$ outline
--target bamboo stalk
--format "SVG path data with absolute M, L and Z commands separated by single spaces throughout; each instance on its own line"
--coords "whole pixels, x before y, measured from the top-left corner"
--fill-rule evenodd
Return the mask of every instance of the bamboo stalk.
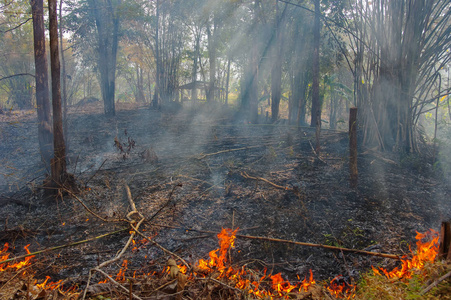
M 320 244 L 308 243 L 274 238 L 254 236 L 242 235 L 236 235 L 237 238 L 251 239 L 258 240 L 263 240 L 273 242 L 293 244 L 302 246 L 322 248 L 327 249 L 354 253 L 358 254 L 374 256 L 399 260 L 402 258 L 397 255 L 382 253 L 378 253 L 362 250 L 345 248 L 339 247 Z

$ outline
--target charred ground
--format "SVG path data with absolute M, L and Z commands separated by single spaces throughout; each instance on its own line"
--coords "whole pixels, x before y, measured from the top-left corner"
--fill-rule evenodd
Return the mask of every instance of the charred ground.
M 113 121 L 104 117 L 100 106 L 90 104 L 73 109 L 70 114 L 68 139 L 69 149 L 69 171 L 76 175 L 82 191 L 77 197 L 95 212 L 113 222 L 102 222 L 87 212 L 75 197 L 53 200 L 44 199 L 41 186 L 44 171 L 39 163 L 36 120 L 34 113 L 2 115 L 0 129 L 2 141 L 0 146 L 2 179 L 0 200 L 2 205 L 0 241 L 15 246 L 14 254 L 23 254 L 22 246 L 31 243 L 30 250 L 36 250 L 84 239 L 123 228 L 123 223 L 113 221 L 126 215 L 129 209 L 123 195 L 124 185 L 129 185 L 138 209 L 147 219 L 146 232 L 162 245 L 192 263 L 218 247 L 215 235 L 204 231 L 220 231 L 222 227 L 239 227 L 244 234 L 402 254 L 414 240 L 415 231 L 425 231 L 430 228 L 438 229 L 441 221 L 451 218 L 450 186 L 433 173 L 427 163 L 407 161 L 391 154 L 377 152 L 370 149 L 359 149 L 359 188 L 355 191 L 348 186 L 347 133 L 323 130 L 321 141 L 321 159 L 326 163 L 317 163 L 310 143 L 314 138 L 314 131 L 282 125 L 251 125 L 211 108 L 202 111 L 176 114 L 123 105 Z M 316 279 L 327 279 L 340 274 L 355 276 L 375 264 L 394 265 L 394 261 L 318 249 L 267 242 L 238 239 L 233 254 L 234 262 L 284 273 L 288 278 L 305 277 L 311 268 Z M 89 269 L 113 256 L 124 244 L 128 236 L 127 231 L 97 241 L 37 256 L 35 267 L 39 276 L 49 275 L 56 279 L 64 278 L 82 285 L 87 279 Z M 149 243 L 128 254 L 130 272 L 163 268 L 168 257 Z

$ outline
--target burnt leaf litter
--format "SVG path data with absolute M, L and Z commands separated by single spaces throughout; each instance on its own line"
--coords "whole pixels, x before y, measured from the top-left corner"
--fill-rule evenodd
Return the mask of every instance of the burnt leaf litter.
M 13 255 L 23 254 L 23 246 L 29 244 L 32 251 L 94 237 L 123 228 L 124 224 L 113 220 L 123 219 L 131 209 L 124 195 L 124 186 L 128 185 L 138 210 L 147 219 L 141 228 L 159 244 L 193 264 L 217 247 L 217 237 L 210 232 L 220 232 L 222 228 L 240 228 L 239 234 L 268 237 L 398 254 L 408 251 L 408 244 L 414 244 L 415 231 L 423 232 L 431 228 L 438 229 L 441 221 L 451 219 L 450 185 L 433 174 L 431 165 L 423 163 L 421 168 L 413 168 L 393 153 L 381 153 L 371 149 L 359 149 L 359 182 L 357 190 L 350 189 L 348 179 L 348 132 L 323 130 L 321 134 L 321 158 L 325 163 L 316 161 L 310 142 L 314 143 L 314 130 L 306 127 L 298 128 L 284 124 L 246 124 L 243 120 L 213 109 L 186 112 L 176 115 L 121 103 L 115 119 L 106 119 L 99 104 L 87 104 L 70 110 L 68 133 L 68 171 L 75 175 L 82 191 L 77 200 L 69 195 L 61 199 L 46 199 L 41 188 L 45 171 L 39 161 L 36 119 L 34 112 L 24 112 L 0 116 L 0 163 L 1 243 L 9 243 Z M 356 278 L 373 265 L 394 266 L 397 262 L 391 260 L 272 242 L 237 239 L 231 254 L 233 263 L 273 273 L 281 272 L 285 278 L 308 277 L 310 268 L 317 280 L 331 279 L 339 275 Z M 127 230 L 101 239 L 37 256 L 33 266 L 37 279 L 49 276 L 55 281 L 60 279 L 83 286 L 87 281 L 90 269 L 111 258 L 123 247 L 129 235 Z M 163 251 L 137 238 L 136 248 L 123 256 L 128 260 L 128 273 L 162 271 L 168 258 Z M 80 201 L 107 221 L 99 220 L 83 208 Z M 114 275 L 121 266 L 119 262 L 109 267 Z

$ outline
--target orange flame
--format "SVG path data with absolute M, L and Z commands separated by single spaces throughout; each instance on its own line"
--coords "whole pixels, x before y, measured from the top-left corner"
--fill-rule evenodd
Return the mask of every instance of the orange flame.
M 388 278 L 411 278 L 415 270 L 421 270 L 424 266 L 426 262 L 433 262 L 438 254 L 439 242 L 439 235 L 437 231 L 431 229 L 425 233 L 421 233 L 417 232 L 416 239 L 417 250 L 414 254 L 409 245 L 409 249 L 412 255 L 411 259 L 404 255 L 401 261 L 401 266 L 396 268 L 391 271 L 387 271 L 386 269 L 382 268 L 377 269 L 372 266 L 372 269 L 375 275 L 381 275 L 381 271 Z M 430 239 L 427 241 L 423 242 L 424 239 Z
M 124 260 L 122 264 L 122 268 L 121 268 L 116 276 L 116 280 L 119 281 L 125 281 L 125 273 L 127 269 L 128 261 L 126 260 Z
M 328 290 L 331 295 L 337 298 L 343 298 L 350 299 L 355 297 L 355 294 L 356 286 L 346 282 L 343 277 L 342 275 L 338 275 L 333 279 L 332 280 L 329 285 L 329 286 L 325 288 Z
M 10 269 L 14 268 L 17 270 L 21 269 L 26 266 L 30 264 L 31 259 L 32 259 L 36 256 L 32 255 L 31 256 L 25 257 L 24 260 L 16 263 L 11 264 L 5 263 L 0 265 L 0 272 L 7 271 L 5 270 Z M 5 243 L 3 248 L 0 253 L 0 261 L 8 260 L 10 253 L 6 252 L 9 248 L 9 244 Z M 29 244 L 23 247 L 26 251 L 28 255 L 31 253 L 28 248 L 31 245 Z
M 214 270 L 219 272 L 218 278 L 227 278 L 233 282 L 238 289 L 247 290 L 248 295 L 253 295 L 258 298 L 281 298 L 288 299 L 291 297 L 289 293 L 296 289 L 307 291 L 309 287 L 315 284 L 311 270 L 310 273 L 310 279 L 305 278 L 296 284 L 292 284 L 288 281 L 284 279 L 280 273 L 273 275 L 265 275 L 260 278 L 255 278 L 254 274 L 243 267 L 238 269 L 233 268 L 227 261 L 227 254 L 230 248 L 233 248 L 238 229 L 232 231 L 231 229 L 223 229 L 218 235 L 220 248 L 212 251 L 209 254 L 210 260 L 199 259 L 198 264 L 198 269 L 207 272 L 211 275 Z M 198 276 L 205 276 L 205 274 L 194 274 Z
M 60 287 L 62 282 L 62 280 L 60 280 L 57 282 L 51 282 L 47 284 L 48 280 L 52 277 L 48 276 L 46 276 L 46 278 L 44 282 L 40 284 L 36 284 L 36 288 L 37 287 L 41 289 L 48 290 L 54 290 Z

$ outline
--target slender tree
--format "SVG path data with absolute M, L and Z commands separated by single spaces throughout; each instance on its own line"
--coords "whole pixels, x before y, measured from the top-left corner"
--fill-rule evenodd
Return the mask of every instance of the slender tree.
M 43 0 L 31 0 L 32 15 L 33 21 L 34 45 L 35 69 L 36 91 L 36 98 L 38 121 L 38 137 L 41 155 L 43 161 L 47 169 L 50 170 L 50 162 L 53 155 L 53 137 L 51 123 L 49 92 L 48 79 L 48 69 L 45 42 L 44 19 Z
M 273 56 L 273 64 L 271 72 L 271 118 L 272 122 L 277 122 L 279 115 L 279 110 L 281 95 L 281 90 L 282 84 L 281 80 L 282 76 L 282 64 L 281 49 L 282 45 L 280 28 L 281 24 L 281 18 L 279 15 L 279 1 L 277 0 L 276 3 L 276 15 L 274 25 L 274 32 L 275 38 L 271 40 L 273 40 L 274 55 Z
M 66 169 L 66 154 L 63 130 L 63 125 L 60 80 L 60 68 L 58 40 L 57 2 L 57 0 L 48 0 L 49 12 L 50 53 L 51 65 L 52 93 L 53 121 L 54 143 L 54 157 L 52 160 L 51 170 L 52 174 L 53 187 L 58 189 L 66 185 L 66 181 L 68 177 Z
M 319 59 L 320 37 L 320 0 L 314 0 L 315 10 L 314 24 L 313 33 L 313 63 L 312 74 L 313 78 L 312 87 L 312 100 L 311 123 L 311 127 L 316 127 L 316 149 L 318 155 L 320 149 L 319 141 L 319 136 L 321 125 L 321 106 L 320 99 L 319 82 L 320 72 Z
M 63 3 L 63 0 L 60 0 L 59 3 L 59 27 L 60 25 L 59 32 L 60 51 L 61 59 L 62 85 L 62 93 L 63 115 L 63 121 L 64 135 L 67 139 L 68 124 L 67 111 L 68 111 L 67 102 L 68 102 L 67 95 L 67 84 L 66 63 L 64 50 L 63 43 L 63 32 L 62 21 L 63 11 L 62 7 Z M 68 146 L 67 144 L 66 142 L 66 146 Z

